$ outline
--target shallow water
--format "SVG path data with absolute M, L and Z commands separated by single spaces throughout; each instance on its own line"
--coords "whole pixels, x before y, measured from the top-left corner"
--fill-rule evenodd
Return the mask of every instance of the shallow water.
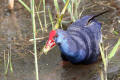
M 32 31 L 32 27 L 30 15 L 20 4 L 16 1 L 15 5 L 17 5 L 12 13 L 10 13 L 7 9 L 7 0 L 3 0 L 0 4 L 0 53 L 0 80 L 35 80 L 35 69 L 34 65 L 33 48 L 33 42 L 28 41 L 33 38 Z M 59 48 L 57 47 L 56 47 L 47 54 L 49 55 L 43 55 L 40 57 L 38 57 L 38 61 L 39 73 L 40 80 L 100 80 L 100 73 L 102 66 L 101 61 L 99 61 L 93 64 L 87 65 L 81 65 L 83 64 L 78 65 L 74 65 L 70 64 L 65 66 L 63 66 L 60 64 L 62 60 L 61 60 Z M 95 14 L 100 12 L 104 9 L 112 9 L 112 11 L 101 16 L 97 18 L 103 25 L 102 29 L 103 35 L 103 41 L 105 44 L 105 46 L 110 46 L 107 51 L 109 52 L 112 48 L 116 42 L 119 36 L 114 34 L 113 30 L 118 31 L 120 35 L 120 27 L 118 22 L 119 18 L 119 5 L 120 1 L 116 0 L 112 2 L 109 1 L 111 0 L 91 0 L 91 2 L 88 2 L 88 0 L 83 0 L 85 1 L 81 3 L 80 8 L 80 10 L 82 5 L 83 7 L 84 5 L 85 9 L 82 15 L 83 16 L 89 14 Z M 119 80 L 120 68 L 120 64 L 119 60 L 120 60 L 119 50 L 116 55 L 109 64 L 108 71 L 108 79 L 111 80 Z M 9 51 L 11 51 L 12 56 L 13 72 L 9 72 L 11 71 L 9 70 L 7 75 L 4 75 L 4 63 L 3 57 L 4 59 L 4 52 L 6 56 L 7 57 Z M 41 32 L 40 29 L 38 22 L 37 23 L 37 30 L 39 31 L 37 37 L 39 38 L 48 36 L 48 32 Z M 47 39 L 46 37 L 45 39 L 39 40 L 37 42 L 38 54 Z M 52 8 L 54 8 L 52 0 L 51 0 L 46 3 Z M 61 1 L 58 2 L 62 5 L 63 5 Z M 52 13 L 55 15 L 54 10 Z M 41 16 L 42 17 L 42 21 L 43 21 L 43 17 Z M 51 28 L 47 29 L 50 30 L 50 29 Z M 26 2 L 29 4 L 27 1 Z M 64 24 L 67 25 L 69 24 Z

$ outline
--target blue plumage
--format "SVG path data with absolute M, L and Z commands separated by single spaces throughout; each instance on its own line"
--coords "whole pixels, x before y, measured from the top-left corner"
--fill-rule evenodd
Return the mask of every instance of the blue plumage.
M 62 58 L 65 60 L 67 60 L 73 63 L 85 63 L 87 64 L 95 62 L 98 58 L 98 56 L 100 53 L 99 49 L 99 45 L 101 38 L 101 24 L 95 20 L 94 19 L 90 21 L 89 25 L 88 23 L 89 19 L 93 17 L 94 16 L 85 16 L 83 17 L 70 25 L 69 28 L 65 31 L 60 29 L 56 30 L 56 34 L 59 36 L 54 39 L 57 44 L 59 44 L 59 45 L 61 52 Z

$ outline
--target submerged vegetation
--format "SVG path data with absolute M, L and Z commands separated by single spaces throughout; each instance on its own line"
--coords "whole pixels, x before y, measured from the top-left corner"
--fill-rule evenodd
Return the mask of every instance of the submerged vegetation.
M 68 15 L 69 13 L 70 18 L 70 22 L 72 21 L 73 22 L 80 18 L 83 12 L 84 10 L 85 12 L 84 6 L 83 6 L 81 11 L 79 12 L 78 13 L 78 9 L 81 4 L 82 0 L 62 0 L 63 4 L 64 2 L 64 7 L 61 8 L 63 8 L 61 11 L 60 6 L 57 0 L 53 0 L 53 2 L 54 4 L 57 17 L 57 19 L 55 19 L 51 11 L 50 7 L 46 7 L 46 3 L 45 0 L 41 0 L 39 1 L 39 5 L 35 4 L 35 0 L 30 0 L 30 7 L 25 3 L 21 0 L 18 0 L 25 8 L 31 15 L 33 29 L 33 33 L 34 49 L 34 54 L 33 54 L 35 59 L 34 60 L 35 64 L 36 76 L 36 80 L 39 80 L 38 63 L 37 59 L 38 60 L 37 56 L 39 55 L 37 50 L 36 42 L 37 38 L 36 39 L 37 33 L 40 31 L 36 29 L 36 20 L 37 18 L 39 22 L 40 30 L 43 32 L 48 32 L 48 24 L 52 25 L 51 26 L 53 30 L 54 28 L 54 30 L 59 28 L 62 23 L 65 22 L 63 19 L 67 12 Z M 103 42 L 100 46 L 101 55 L 104 68 L 104 69 L 105 70 L 101 71 L 100 76 L 101 76 L 101 80 L 107 80 L 107 69 L 109 65 L 108 63 L 110 62 L 115 55 L 115 54 L 117 51 L 120 45 L 120 36 L 117 42 L 114 46 L 112 50 L 109 52 L 107 52 L 105 48 L 104 44 Z M 11 55 L 11 51 L 9 51 L 8 54 L 7 60 L 5 54 L 4 55 L 4 62 L 5 70 L 5 74 L 7 74 L 8 69 L 10 66 L 10 71 L 12 72 L 15 70 L 12 68 Z M 41 17 L 41 12 L 44 16 L 44 23 L 43 25 L 40 15 Z M 49 16 L 50 23 L 47 22 L 47 16 Z M 118 35 L 119 35 L 119 33 L 115 31 L 113 32 Z M 41 5 L 43 5 L 42 7 L 42 11 L 41 9 Z

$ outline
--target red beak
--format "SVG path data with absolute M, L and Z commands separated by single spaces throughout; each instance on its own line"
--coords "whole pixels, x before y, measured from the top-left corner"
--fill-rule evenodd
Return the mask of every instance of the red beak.
M 46 55 L 47 53 L 47 52 L 51 50 L 56 44 L 54 41 L 55 40 L 48 40 L 46 44 L 43 49 L 43 51 Z
M 49 39 L 46 43 L 46 44 L 43 49 L 43 52 L 46 53 L 53 48 L 56 44 L 54 40 L 55 39 L 53 39 L 56 34 L 56 31 L 54 30 L 52 30 L 49 35 Z
M 56 45 L 54 40 L 52 39 L 53 40 L 48 40 L 46 44 L 46 47 L 50 47 L 51 48 L 55 46 Z

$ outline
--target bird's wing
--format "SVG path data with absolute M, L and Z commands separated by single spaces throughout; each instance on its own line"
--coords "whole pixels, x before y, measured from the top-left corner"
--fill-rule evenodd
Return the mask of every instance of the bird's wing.
M 86 46 L 86 51 L 88 51 L 88 59 L 89 57 L 92 53 L 93 50 L 95 53 L 98 53 L 99 51 L 98 45 L 101 39 L 101 23 L 97 22 L 96 20 L 92 20 L 88 25 L 84 26 L 81 28 L 82 27 L 77 27 L 73 26 L 72 28 L 67 30 L 68 34 L 69 33 L 76 43 L 76 47 L 78 44 L 78 48 L 81 48 L 79 47 L 83 48 L 83 50 Z M 81 46 L 82 44 L 82 47 Z
M 85 16 L 83 17 L 80 19 L 79 19 L 70 25 L 67 30 L 72 30 L 73 28 L 77 28 L 75 29 L 85 27 L 88 23 L 88 21 L 94 16 Z
M 99 43 L 100 42 L 102 38 L 101 39 L 102 35 L 101 30 L 101 25 L 102 27 L 101 23 L 100 23 L 95 20 L 94 19 L 91 23 L 86 26 L 88 28 L 92 31 L 96 39 L 96 41 L 97 39 Z

